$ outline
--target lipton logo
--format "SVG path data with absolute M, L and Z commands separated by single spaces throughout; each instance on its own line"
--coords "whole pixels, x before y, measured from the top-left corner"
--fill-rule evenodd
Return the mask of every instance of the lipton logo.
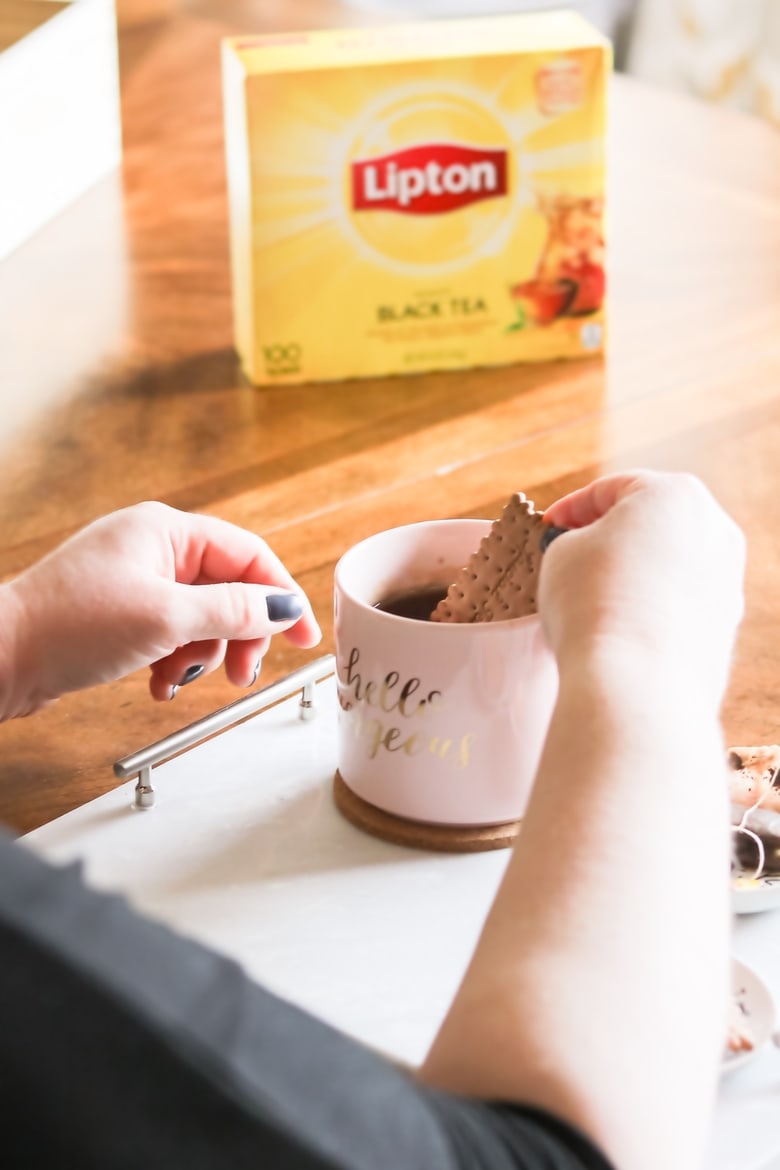
M 483 149 L 454 144 L 439 143 L 415 146 L 390 154 L 351 162 L 353 210 L 392 210 L 400 213 L 430 215 L 456 210 L 476 202 L 502 196 L 507 193 L 507 151 L 502 149 Z

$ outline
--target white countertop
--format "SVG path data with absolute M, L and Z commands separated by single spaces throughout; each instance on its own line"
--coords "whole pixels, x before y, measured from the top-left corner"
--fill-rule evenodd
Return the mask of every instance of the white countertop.
M 293 697 L 154 770 L 158 801 L 152 810 L 134 810 L 132 781 L 24 837 L 33 849 L 54 862 L 83 857 L 88 881 L 98 888 L 124 892 L 137 908 L 239 960 L 256 979 L 357 1038 L 411 1065 L 422 1059 L 459 981 L 509 854 L 505 851 L 456 856 L 411 850 L 369 837 L 345 821 L 332 804 L 331 787 L 336 758 L 336 698 L 333 677 L 316 685 L 318 716 L 307 723 L 299 719 L 298 697 Z M 747 1065 L 723 1078 L 707 1170 L 780 1170 L 780 1051 L 766 1043 Z M 780 914 L 779 910 L 737 918 L 733 951 L 763 979 L 780 1005 Z

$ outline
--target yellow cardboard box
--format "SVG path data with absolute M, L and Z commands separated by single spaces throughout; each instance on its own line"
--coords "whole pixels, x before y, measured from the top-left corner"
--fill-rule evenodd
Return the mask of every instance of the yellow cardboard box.
M 223 45 L 223 76 L 236 346 L 249 379 L 261 385 L 574 357 L 602 349 L 604 334 L 604 214 L 606 85 L 612 59 L 609 43 L 573 11 L 226 39 Z

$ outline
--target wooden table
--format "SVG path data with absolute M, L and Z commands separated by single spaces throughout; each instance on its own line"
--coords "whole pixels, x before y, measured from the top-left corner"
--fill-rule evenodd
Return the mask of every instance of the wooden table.
M 309 592 L 331 648 L 331 593 L 333 564 L 348 545 L 373 531 L 402 522 L 441 516 L 493 517 L 512 490 L 524 489 L 540 507 L 605 470 L 636 465 L 688 469 L 700 474 L 749 534 L 747 609 L 723 716 L 729 743 L 760 743 L 778 740 L 775 694 L 780 658 L 780 540 L 774 527 L 780 468 L 780 137 L 764 124 L 615 78 L 612 106 L 610 225 L 611 322 L 608 360 L 258 390 L 245 383 L 232 348 L 224 166 L 222 153 L 219 38 L 228 33 L 355 22 L 361 11 L 321 0 L 259 5 L 193 0 L 171 16 L 124 30 L 121 39 L 125 160 L 122 173 L 104 181 L 0 265 L 0 373 L 5 419 L 0 507 L 0 577 L 13 574 L 98 514 L 147 497 L 222 516 L 262 532 Z M 145 672 L 113 685 L 66 698 L 48 710 L 0 728 L 0 820 L 23 833 L 114 787 L 112 761 L 236 697 L 220 673 L 201 680 L 165 705 L 149 701 Z M 268 656 L 261 682 L 281 676 L 310 657 L 277 640 Z

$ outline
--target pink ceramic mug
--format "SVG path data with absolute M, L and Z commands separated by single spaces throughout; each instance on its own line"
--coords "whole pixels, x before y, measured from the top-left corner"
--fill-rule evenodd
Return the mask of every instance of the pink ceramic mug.
M 414 620 L 374 608 L 389 596 L 435 584 L 445 589 L 490 527 L 490 521 L 465 519 L 423 522 L 378 533 L 351 548 L 337 563 L 335 577 L 335 632 L 339 705 L 338 770 L 348 789 L 375 807 L 398 816 L 435 825 L 484 826 L 503 824 L 521 818 L 529 797 L 557 693 L 557 669 L 537 615 L 501 622 L 461 624 Z

